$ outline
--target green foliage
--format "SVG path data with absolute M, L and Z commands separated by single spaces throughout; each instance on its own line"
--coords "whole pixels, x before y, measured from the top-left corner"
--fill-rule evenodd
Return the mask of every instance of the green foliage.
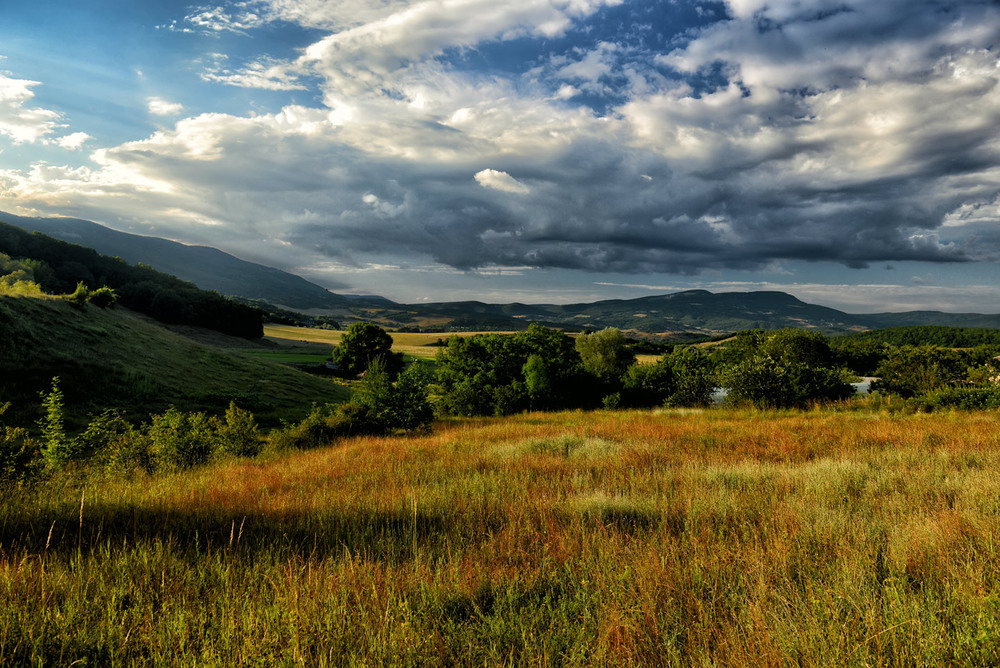
M 964 410 L 993 410 L 1000 409 L 1000 386 L 994 384 L 989 386 L 971 387 L 948 387 L 935 389 L 911 401 L 915 403 L 919 409 L 928 412 L 939 410 L 957 409 Z
M 14 259 L 4 253 L 0 253 L 0 294 L 15 296 L 26 296 L 39 297 L 44 294 L 40 286 L 35 280 L 33 266 L 26 261 Z
M 58 240 L 39 234 L 32 234 L 14 226 L 0 223 L 0 254 L 7 258 L 17 258 L 18 268 L 30 273 L 31 281 L 37 282 L 48 295 L 72 293 L 68 299 L 73 303 L 84 303 L 90 291 L 99 292 L 101 285 L 113 289 L 120 302 L 129 309 L 143 313 L 164 322 L 202 326 L 232 335 L 250 338 L 260 337 L 263 333 L 263 313 L 258 309 L 211 292 L 198 289 L 195 285 L 143 265 L 132 266 L 120 259 L 101 255 L 92 249 Z M 97 300 L 105 301 L 111 296 L 104 293 Z
M 208 463 L 219 444 L 219 437 L 210 420 L 203 412 L 183 413 L 172 407 L 164 413 L 152 416 L 147 432 L 149 440 L 150 454 L 155 468 L 165 470 L 181 470 Z
M 80 454 L 80 445 L 78 441 L 68 436 L 65 429 L 64 406 L 64 400 L 59 377 L 52 377 L 50 391 L 41 395 L 44 414 L 39 423 L 42 442 L 42 455 L 47 468 L 52 469 L 58 469 Z
M 824 367 L 813 367 L 796 361 L 776 359 L 765 353 L 759 353 L 723 370 L 722 382 L 728 390 L 727 401 L 736 404 L 750 404 L 759 408 L 803 408 L 813 403 L 846 399 L 854 393 L 853 387 L 845 381 L 842 372 Z
M 433 409 L 428 399 L 428 390 L 432 377 L 428 368 L 423 362 L 415 361 L 408 366 L 398 378 L 393 389 L 392 402 L 392 414 L 388 426 L 392 429 L 400 429 L 406 431 L 420 430 L 428 428 L 432 422 L 434 414 Z
M 259 454 L 262 448 L 263 440 L 253 414 L 249 411 L 239 408 L 235 403 L 231 401 L 223 418 L 213 420 L 217 435 L 219 448 L 225 453 L 241 457 L 253 457 Z
M 110 308 L 117 300 L 117 293 L 112 289 L 106 286 L 103 286 L 91 292 L 88 297 L 88 302 L 100 308 Z
M 606 383 L 613 384 L 618 384 L 629 367 L 636 362 L 635 353 L 629 348 L 627 340 L 620 330 L 612 328 L 608 328 L 589 334 L 582 334 L 576 340 L 575 345 L 581 359 L 584 368 L 590 373 Z
M 300 449 L 311 449 L 328 445 L 341 438 L 363 435 L 376 435 L 382 433 L 382 427 L 373 415 L 369 406 L 354 401 L 335 405 L 314 406 L 309 415 L 301 421 L 270 433 L 270 444 L 275 450 Z
M 841 400 L 853 395 L 854 389 L 846 380 L 846 373 L 835 367 L 836 357 L 823 334 L 804 330 L 785 329 L 771 332 L 756 330 L 741 332 L 723 353 L 723 365 L 719 372 L 719 383 L 728 389 L 727 401 L 736 404 L 748 404 L 762 408 L 780 408 L 805 407 L 813 403 Z
M 398 430 L 411 431 L 428 427 L 433 419 L 433 410 L 428 400 L 427 391 L 431 376 L 423 364 L 419 362 L 411 363 L 399 376 L 394 384 L 391 379 L 381 358 L 376 358 L 368 368 L 354 401 L 368 409 L 368 416 L 387 434 Z
M 676 385 L 673 370 L 666 356 L 652 364 L 636 364 L 628 368 L 623 379 L 623 404 L 630 407 L 653 407 L 661 405 L 676 391 Z
M 37 464 L 40 456 L 38 444 L 31 438 L 25 429 L 0 424 L 0 483 L 6 483 L 15 482 L 31 478 L 37 470 Z M 0 417 L 4 414 L 10 406 L 9 402 L 0 405 Z
M 90 295 L 90 289 L 81 281 L 77 283 L 75 290 L 71 293 L 65 296 L 65 299 L 72 304 L 81 305 L 85 304 L 88 300 Z
M 391 351 L 393 341 L 390 335 L 382 328 L 368 322 L 356 322 L 351 325 L 332 354 L 333 361 L 340 366 L 342 373 L 349 377 L 356 376 L 365 371 L 374 360 L 380 357 L 383 361 L 385 370 L 393 379 L 400 372 L 403 363 L 402 355 Z
M 673 383 L 673 391 L 664 400 L 664 405 L 678 407 L 705 407 L 711 404 L 713 393 L 718 384 L 715 365 L 707 355 L 694 348 L 677 348 L 671 353 L 665 356 L 662 361 L 670 366 Z
M 895 350 L 884 360 L 878 366 L 875 373 L 879 378 L 872 386 L 873 390 L 897 394 L 903 397 L 912 397 L 928 393 L 937 389 L 957 385 L 966 378 L 967 362 L 958 351 L 926 346 L 919 347 L 905 346 Z
M 128 472 L 140 470 L 150 473 L 155 469 L 150 439 L 142 430 L 135 427 L 118 410 L 106 410 L 90 421 L 80 438 L 84 451 L 113 471 Z
M 850 370 L 860 376 L 870 376 L 874 375 L 879 364 L 888 357 L 892 348 L 887 344 L 875 338 L 864 338 L 840 337 L 831 340 L 831 348 L 838 360 L 838 364 Z
M 443 413 L 457 415 L 505 415 L 528 409 L 547 409 L 599 405 L 601 387 L 586 375 L 571 336 L 533 323 L 526 331 L 511 335 L 483 334 L 466 337 L 452 336 L 437 357 L 438 373 L 439 408 Z M 533 356 L 540 358 L 529 363 Z
M 522 373 L 526 390 L 533 404 L 543 405 L 552 395 L 552 383 L 548 366 L 543 358 L 537 354 L 530 354 L 522 369 Z
M 905 326 L 871 330 L 837 337 L 833 340 L 836 347 L 848 342 L 871 342 L 877 344 L 889 344 L 893 346 L 936 346 L 948 348 L 970 348 L 978 346 L 1000 346 L 1000 329 L 921 325 L 919 326 Z

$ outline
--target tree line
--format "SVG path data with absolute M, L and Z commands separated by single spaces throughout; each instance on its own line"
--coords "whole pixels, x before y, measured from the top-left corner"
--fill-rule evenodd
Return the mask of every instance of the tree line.
M 245 338 L 255 338 L 263 335 L 263 311 L 253 306 L 239 303 L 215 292 L 202 290 L 190 283 L 142 264 L 131 265 L 121 259 L 99 254 L 93 249 L 51 238 L 39 233 L 32 233 L 8 224 L 0 223 L 0 282 L 16 293 L 30 293 L 33 285 L 46 294 L 72 294 L 81 284 L 88 292 L 108 288 L 114 290 L 119 304 L 165 323 L 198 326 Z

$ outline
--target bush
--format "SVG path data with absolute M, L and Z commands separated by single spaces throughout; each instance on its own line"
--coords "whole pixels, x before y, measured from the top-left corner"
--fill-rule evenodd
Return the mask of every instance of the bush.
M 97 289 L 90 293 L 87 299 L 88 302 L 100 308 L 110 308 L 117 300 L 117 293 L 111 288 L 105 286 Z
M 994 410 L 1000 408 L 1000 387 L 994 386 L 980 387 L 962 387 L 944 388 L 932 391 L 913 401 L 918 404 L 920 409 L 928 412 L 943 409 L 980 410 Z
M 66 434 L 64 422 L 64 401 L 59 377 L 53 377 L 50 392 L 41 394 L 44 413 L 38 424 L 40 428 L 42 439 L 42 454 L 46 467 L 50 469 L 59 469 L 72 459 L 78 458 L 82 452 L 80 443 Z
M 157 469 L 174 470 L 186 469 L 208 462 L 218 446 L 218 435 L 208 417 L 203 413 L 183 413 L 172 407 L 162 415 L 154 415 L 147 431 L 153 463 Z
M 32 478 L 38 470 L 39 454 L 38 444 L 31 438 L 25 429 L 6 426 L 0 426 L 0 482 L 16 482 Z M 10 406 L 10 402 L 0 405 L 0 417 Z
M 81 306 L 87 302 L 90 294 L 90 291 L 82 280 L 77 285 L 73 293 L 64 296 L 66 300 L 73 304 Z
M 341 438 L 358 435 L 376 435 L 384 432 L 368 406 L 355 402 L 334 405 L 314 406 L 309 415 L 300 422 L 286 427 L 271 434 L 270 440 L 271 446 L 278 450 L 289 449 L 310 449 L 327 445 Z
M 112 470 L 127 472 L 142 470 L 148 473 L 153 471 L 154 464 L 150 448 L 150 439 L 144 433 L 129 422 L 117 410 L 107 410 L 92 420 L 79 439 L 85 452 L 90 453 L 99 461 Z
M 419 362 L 411 363 L 399 376 L 394 385 L 389 380 L 389 376 L 380 359 L 375 361 L 367 370 L 357 401 L 368 407 L 371 415 L 384 431 L 389 432 L 397 430 L 410 431 L 426 428 L 433 421 L 433 410 L 427 398 L 427 389 L 430 382 L 430 375 L 423 364 Z
M 231 401 L 223 419 L 215 419 L 214 424 L 218 437 L 218 443 L 221 450 L 229 454 L 242 457 L 253 457 L 261 453 L 262 439 L 253 414 L 236 406 L 236 404 Z

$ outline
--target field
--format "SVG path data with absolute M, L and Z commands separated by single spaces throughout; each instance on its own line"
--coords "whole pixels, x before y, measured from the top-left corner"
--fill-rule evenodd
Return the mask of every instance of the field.
M 439 348 L 438 342 L 447 340 L 453 333 L 406 333 L 392 332 L 391 336 L 393 340 L 393 352 L 402 352 L 407 359 L 434 360 Z M 265 326 L 265 336 L 272 340 L 284 342 L 286 345 L 290 343 L 319 343 L 328 344 L 330 348 L 339 344 L 343 331 L 318 329 L 269 324 Z M 478 333 L 496 334 L 501 332 L 461 332 L 457 336 L 471 336 Z
M 174 477 L 105 478 L 69 472 L 37 489 L 8 492 L 0 509 L 0 656 L 5 663 L 105 665 L 143 663 L 226 665 L 822 665 L 997 665 L 1000 650 L 1000 415 L 981 413 L 900 416 L 870 412 L 747 412 L 715 411 L 572 412 L 438 423 L 431 434 L 399 438 L 359 438 L 309 452 L 274 453 L 263 460 L 222 462 Z

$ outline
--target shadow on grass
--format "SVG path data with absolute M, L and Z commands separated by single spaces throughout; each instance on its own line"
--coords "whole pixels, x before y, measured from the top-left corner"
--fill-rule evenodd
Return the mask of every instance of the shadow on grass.
M 45 512 L 13 514 L 8 510 L 0 519 L 0 559 L 5 554 L 64 556 L 88 555 L 100 549 L 127 550 L 138 546 L 159 543 L 170 546 L 171 552 L 196 557 L 225 552 L 251 559 L 265 553 L 271 556 L 313 558 L 350 554 L 385 563 L 398 563 L 412 560 L 418 550 L 423 556 L 445 550 L 448 542 L 478 540 L 472 533 L 488 534 L 501 528 L 500 520 L 466 518 L 459 524 L 444 515 L 419 511 L 338 513 L 328 512 L 272 515 L 252 514 L 241 516 L 220 513 L 147 508 L 100 504 L 85 507 L 81 526 L 78 509 L 63 507 Z

